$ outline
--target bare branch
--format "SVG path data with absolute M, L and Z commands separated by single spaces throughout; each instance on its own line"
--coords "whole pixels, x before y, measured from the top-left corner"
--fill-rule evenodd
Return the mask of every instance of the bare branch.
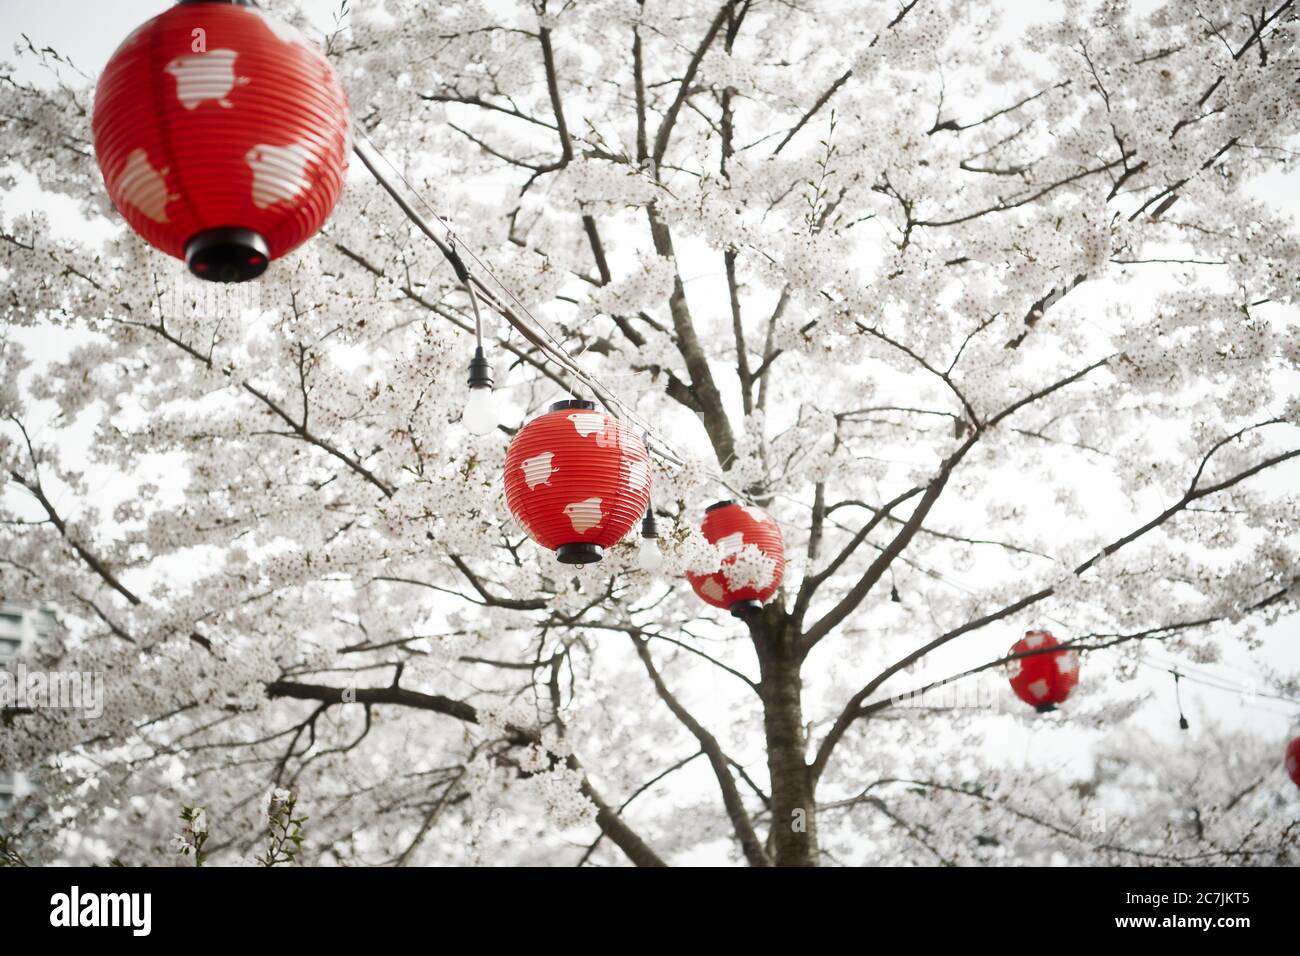
M 348 689 L 348 700 L 366 705 L 388 704 L 428 711 L 445 715 L 469 724 L 479 724 L 477 709 L 473 705 L 439 695 L 432 695 L 397 687 Z M 664 862 L 605 802 L 583 772 L 581 790 L 597 806 L 597 821 L 604 833 L 638 866 L 664 866 Z M 294 682 L 281 680 L 267 685 L 266 694 L 271 699 L 284 698 L 317 701 L 329 704 L 344 703 L 344 688 Z M 542 739 L 536 731 L 509 725 L 510 742 L 520 745 L 539 745 Z M 570 756 L 566 762 L 575 771 L 582 772 L 576 757 Z
M 654 665 L 645 641 L 633 635 L 631 639 L 659 696 L 678 720 L 695 736 L 710 762 L 721 789 L 724 805 L 747 860 L 754 866 L 770 866 L 771 862 L 762 843 L 757 836 L 729 768 L 729 761 L 717 741 L 677 699 L 667 687 Z

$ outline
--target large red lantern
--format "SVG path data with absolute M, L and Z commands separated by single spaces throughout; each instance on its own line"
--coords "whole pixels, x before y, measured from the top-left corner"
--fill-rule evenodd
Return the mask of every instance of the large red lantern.
M 505 491 L 508 508 L 539 545 L 556 552 L 558 560 L 569 565 L 599 562 L 605 549 L 619 542 L 645 514 L 650 498 L 649 456 L 641 439 L 624 423 L 597 410 L 591 401 L 571 400 L 554 403 L 547 413 L 527 423 L 513 438 L 505 459 Z
M 1012 689 L 1020 699 L 1034 706 L 1039 713 L 1052 711 L 1067 698 L 1079 679 L 1079 662 L 1077 652 L 1069 649 L 1049 650 L 1061 644 L 1049 631 L 1031 630 L 1009 650 L 1009 655 L 1027 655 L 1008 662 L 1007 667 Z
M 1285 763 L 1290 779 L 1300 788 L 1300 736 L 1290 741 L 1285 752 Z
M 783 541 L 777 523 L 761 509 L 727 500 L 713 504 L 707 510 L 700 529 L 707 541 L 720 547 L 724 554 L 719 571 L 707 574 L 686 573 L 696 594 L 709 605 L 729 610 L 736 617 L 744 617 L 756 612 L 775 594 L 781 583 L 785 566 Z
M 184 260 L 197 277 L 217 281 L 244 281 L 260 275 L 271 261 L 301 245 L 321 228 L 342 192 L 350 140 L 349 116 L 345 94 L 329 62 L 313 43 L 297 31 L 233 0 L 185 0 L 136 29 L 117 49 L 98 82 L 92 122 L 96 154 L 111 199 L 133 229 L 159 250 Z

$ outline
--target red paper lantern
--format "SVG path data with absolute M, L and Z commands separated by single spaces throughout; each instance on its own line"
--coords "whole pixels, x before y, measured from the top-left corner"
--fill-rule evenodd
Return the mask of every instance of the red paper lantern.
M 1034 706 L 1039 713 L 1055 710 L 1057 705 L 1064 702 L 1079 679 L 1079 661 L 1076 651 L 1066 649 L 1051 651 L 1045 649 L 1059 646 L 1060 642 L 1048 631 L 1031 630 L 1010 649 L 1009 655 L 1029 654 L 1008 662 L 1007 668 L 1012 689 L 1020 699 Z
M 1285 763 L 1288 774 L 1293 782 L 1300 788 L 1300 736 L 1290 741 L 1285 752 Z
M 730 610 L 736 617 L 744 617 L 756 612 L 775 594 L 781 583 L 785 566 L 783 541 L 777 523 L 761 509 L 727 500 L 715 503 L 707 509 L 700 529 L 707 541 L 720 547 L 724 553 L 720 570 L 707 574 L 686 573 L 696 594 L 709 605 Z
M 186 0 L 142 25 L 121 44 L 107 65 L 97 86 L 92 123 L 96 154 L 111 199 L 133 229 L 157 249 L 184 260 L 197 277 L 217 281 L 243 281 L 260 275 L 271 261 L 301 245 L 321 228 L 342 192 L 350 143 L 349 116 L 345 94 L 329 62 L 315 45 L 295 29 L 230 0 Z
M 591 401 L 569 400 L 553 404 L 547 413 L 527 423 L 513 438 L 505 459 L 505 495 L 510 511 L 536 542 L 555 552 L 561 563 L 584 564 L 601 560 L 603 549 L 618 543 L 644 515 L 650 499 L 649 455 L 641 439 L 624 423 L 597 410 Z

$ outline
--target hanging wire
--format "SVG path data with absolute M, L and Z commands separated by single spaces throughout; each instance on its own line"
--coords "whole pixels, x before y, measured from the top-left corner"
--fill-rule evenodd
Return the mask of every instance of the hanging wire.
M 404 213 L 436 246 L 452 267 L 460 281 L 467 286 L 476 284 L 488 302 L 530 343 L 540 350 L 550 362 L 569 374 L 583 377 L 582 371 L 573 365 L 566 354 L 553 348 L 535 332 L 526 326 L 511 309 L 502 305 L 483 284 L 472 276 L 452 244 L 438 236 L 421 214 L 413 207 L 354 139 L 353 149 L 366 167 Z M 391 162 L 372 144 L 380 158 L 404 182 L 408 182 Z M 446 223 L 434 214 L 449 236 L 454 237 L 454 233 Z M 369 141 L 364 132 L 358 128 L 357 132 Z
M 1279 701 L 1286 704 L 1300 706 L 1300 699 L 1292 698 L 1282 695 L 1259 690 L 1253 685 L 1246 685 L 1236 684 L 1225 679 L 1217 679 L 1209 680 L 1196 677 L 1184 672 L 1180 668 L 1179 679 L 1224 692 Z M 1171 673 L 1171 668 L 1160 664 L 1139 660 L 1140 665 Z
M 1240 684 L 1207 672 L 1196 672 L 1195 668 L 1190 669 L 1195 673 L 1204 673 L 1206 678 L 1187 673 L 1189 667 L 1170 661 L 1160 663 L 1139 658 L 1134 662 L 1139 666 L 1166 673 L 1174 673 L 1174 667 L 1178 667 L 1177 678 L 1224 692 L 1270 699 L 1289 705 L 1300 707 L 1300 699 L 1259 690 L 1252 684 Z M 980 596 L 981 592 L 949 577 L 913 559 L 904 559 L 924 574 L 942 583 L 976 597 Z M 1073 633 L 1081 630 L 1073 624 L 1053 615 L 1043 613 L 1041 617 Z M 1087 652 L 1103 651 L 1118 654 L 1123 652 L 1113 647 L 1077 647 L 1076 650 Z M 810 507 L 807 502 L 776 491 L 775 496 L 806 508 Z M 851 530 L 836 522 L 830 523 L 843 531 Z M 1262 708 L 1274 713 L 1281 713 L 1270 708 Z
M 469 257 L 504 293 L 539 331 L 529 328 L 514 310 L 497 299 L 494 293 L 470 273 L 453 246 L 456 234 L 450 225 L 437 213 L 423 196 L 383 153 L 363 129 L 356 127 L 355 132 L 429 212 L 430 217 L 442 227 L 453 242 L 444 242 L 380 170 L 354 136 L 353 149 L 365 166 L 411 220 L 434 242 L 457 273 L 462 282 L 476 284 L 488 302 L 530 342 L 576 379 L 588 387 L 612 416 L 636 422 L 653 438 L 660 456 L 679 466 L 685 463 L 683 456 L 636 413 L 634 409 L 577 364 L 575 359 L 542 321 L 537 318 L 483 260 L 468 247 L 464 246 Z
M 364 129 L 357 126 L 356 130 L 369 146 L 417 199 L 435 221 L 446 230 L 449 245 L 454 248 L 457 237 L 450 224 L 442 218 L 424 196 L 390 160 L 383 153 Z M 562 342 L 556 338 L 544 324 L 536 318 L 522 301 L 470 247 L 465 245 L 465 251 L 482 272 L 488 275 L 493 281 L 524 315 L 537 325 L 558 349 L 565 351 Z
M 437 244 L 463 282 L 470 285 L 477 281 L 487 298 L 494 298 L 490 291 L 473 277 L 455 252 L 456 234 L 450 223 L 443 219 L 424 196 L 380 149 L 363 129 L 356 127 L 356 131 L 383 162 L 429 213 L 433 220 L 446 231 L 447 241 L 441 241 L 424 220 L 385 178 L 360 148 L 355 139 L 352 148 L 384 189 L 394 198 L 409 220 L 419 226 L 420 230 Z M 553 358 L 561 367 L 577 376 L 586 375 L 573 362 L 564 346 L 528 308 L 483 260 L 479 258 L 469 246 L 464 246 L 465 251 L 478 267 L 489 276 L 516 305 L 550 341 L 554 351 L 544 343 L 535 341 L 528 331 L 515 324 L 516 317 L 502 309 L 502 315 L 527 338 Z
M 455 248 L 456 234 L 450 226 L 374 143 L 365 130 L 354 124 L 354 131 L 407 188 L 429 211 L 430 216 L 445 230 L 448 240 L 439 237 L 424 218 L 378 168 L 355 136 L 353 140 L 353 149 L 367 169 L 407 216 L 437 247 L 466 286 L 475 285 L 488 303 L 516 330 L 554 364 L 587 387 L 612 417 L 629 421 L 642 429 L 647 447 L 669 463 L 678 467 L 686 467 L 686 458 L 626 402 L 594 376 L 582 369 L 544 323 L 537 319 L 486 263 L 467 246 L 462 245 L 473 262 L 494 281 L 540 331 L 534 331 L 507 305 L 468 270 Z M 740 500 L 750 500 L 748 495 L 731 485 L 721 473 L 706 467 L 704 472 Z
M 1221 681 L 1233 684 L 1232 679 L 1228 678 L 1207 670 L 1169 658 L 1163 659 L 1153 656 L 1151 660 L 1169 667 L 1177 666 L 1185 679 L 1192 680 L 1194 676 L 1198 675 L 1209 680 Z M 1248 678 L 1255 677 L 1250 672 L 1223 662 L 1215 662 L 1220 665 L 1227 667 Z M 1249 679 L 1246 685 L 1250 685 Z
M 578 353 L 578 354 L 572 357 L 573 361 L 576 363 L 586 351 L 590 344 L 589 340 Z M 568 392 L 568 396 L 570 399 L 574 398 L 573 388 L 571 383 Z M 644 429 L 642 429 L 642 439 L 644 443 L 646 440 L 646 434 Z
M 1181 703 L 1180 684 L 1180 675 L 1177 669 L 1169 671 L 1173 674 L 1176 704 L 1179 714 L 1179 726 L 1181 730 L 1189 730 L 1189 724 L 1184 714 Z
M 468 296 L 473 311 L 474 317 L 476 348 L 481 350 L 483 346 L 483 325 L 477 296 L 472 283 L 465 281 L 463 284 Z

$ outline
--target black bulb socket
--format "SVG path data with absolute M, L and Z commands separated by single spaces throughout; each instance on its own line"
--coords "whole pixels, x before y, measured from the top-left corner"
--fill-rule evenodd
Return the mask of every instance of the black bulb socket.
M 486 359 L 483 348 L 480 346 L 475 349 L 474 355 L 469 364 L 469 372 L 468 385 L 471 389 L 478 388 L 491 388 L 494 383 L 492 367 Z

